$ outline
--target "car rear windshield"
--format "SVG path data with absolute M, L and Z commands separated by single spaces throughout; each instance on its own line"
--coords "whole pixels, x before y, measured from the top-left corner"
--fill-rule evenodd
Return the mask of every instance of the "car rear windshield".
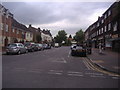
M 12 47 L 18 46 L 15 44 L 10 44 L 7 46 Z
M 84 49 L 82 47 L 78 46 L 77 49 Z

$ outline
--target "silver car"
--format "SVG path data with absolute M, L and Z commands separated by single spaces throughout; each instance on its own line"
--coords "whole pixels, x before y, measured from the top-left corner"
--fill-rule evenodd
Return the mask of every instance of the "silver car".
M 23 44 L 21 43 L 11 43 L 13 44 L 8 44 L 8 45 L 6 49 L 6 54 L 17 54 L 26 53 L 27 51 L 27 50 Z

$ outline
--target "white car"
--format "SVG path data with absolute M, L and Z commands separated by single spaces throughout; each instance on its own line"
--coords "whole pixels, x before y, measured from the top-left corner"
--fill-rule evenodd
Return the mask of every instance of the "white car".
M 59 47 L 59 43 L 55 43 L 54 47 L 55 45 L 55 47 Z

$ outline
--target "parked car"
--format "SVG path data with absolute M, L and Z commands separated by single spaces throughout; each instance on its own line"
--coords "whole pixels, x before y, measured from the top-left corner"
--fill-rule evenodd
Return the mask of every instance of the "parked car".
M 43 44 L 43 48 L 46 49 L 47 49 L 47 44 Z
M 36 50 L 35 43 L 31 42 L 28 42 L 24 43 L 24 44 L 26 48 L 29 52 L 32 52 Z
M 25 47 L 22 43 L 11 43 L 13 44 L 8 44 L 8 45 L 6 49 L 6 54 L 17 54 L 26 53 L 27 51 Z
M 59 43 L 55 43 L 54 47 L 58 48 L 59 47 Z
M 47 44 L 47 49 L 51 49 L 51 44 Z
M 44 48 L 42 44 L 37 43 L 38 47 L 38 50 L 44 50 Z
M 74 46 L 78 46 L 75 44 L 73 44 L 73 46 L 72 44 L 70 48 L 73 49 Z
M 77 55 L 75 56 L 81 56 L 86 57 L 86 48 L 85 50 L 82 46 L 78 46 L 76 45 L 72 47 L 71 50 L 71 55 L 73 56 Z
M 90 47 L 86 47 L 86 50 L 87 54 L 92 54 L 92 48 Z
M 44 49 L 51 49 L 51 45 L 49 44 L 43 44 Z

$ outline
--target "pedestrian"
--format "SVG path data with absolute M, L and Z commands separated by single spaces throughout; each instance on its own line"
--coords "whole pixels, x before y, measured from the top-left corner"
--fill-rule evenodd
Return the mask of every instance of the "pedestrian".
M 99 43 L 99 52 L 101 55 L 102 51 L 102 43 Z

